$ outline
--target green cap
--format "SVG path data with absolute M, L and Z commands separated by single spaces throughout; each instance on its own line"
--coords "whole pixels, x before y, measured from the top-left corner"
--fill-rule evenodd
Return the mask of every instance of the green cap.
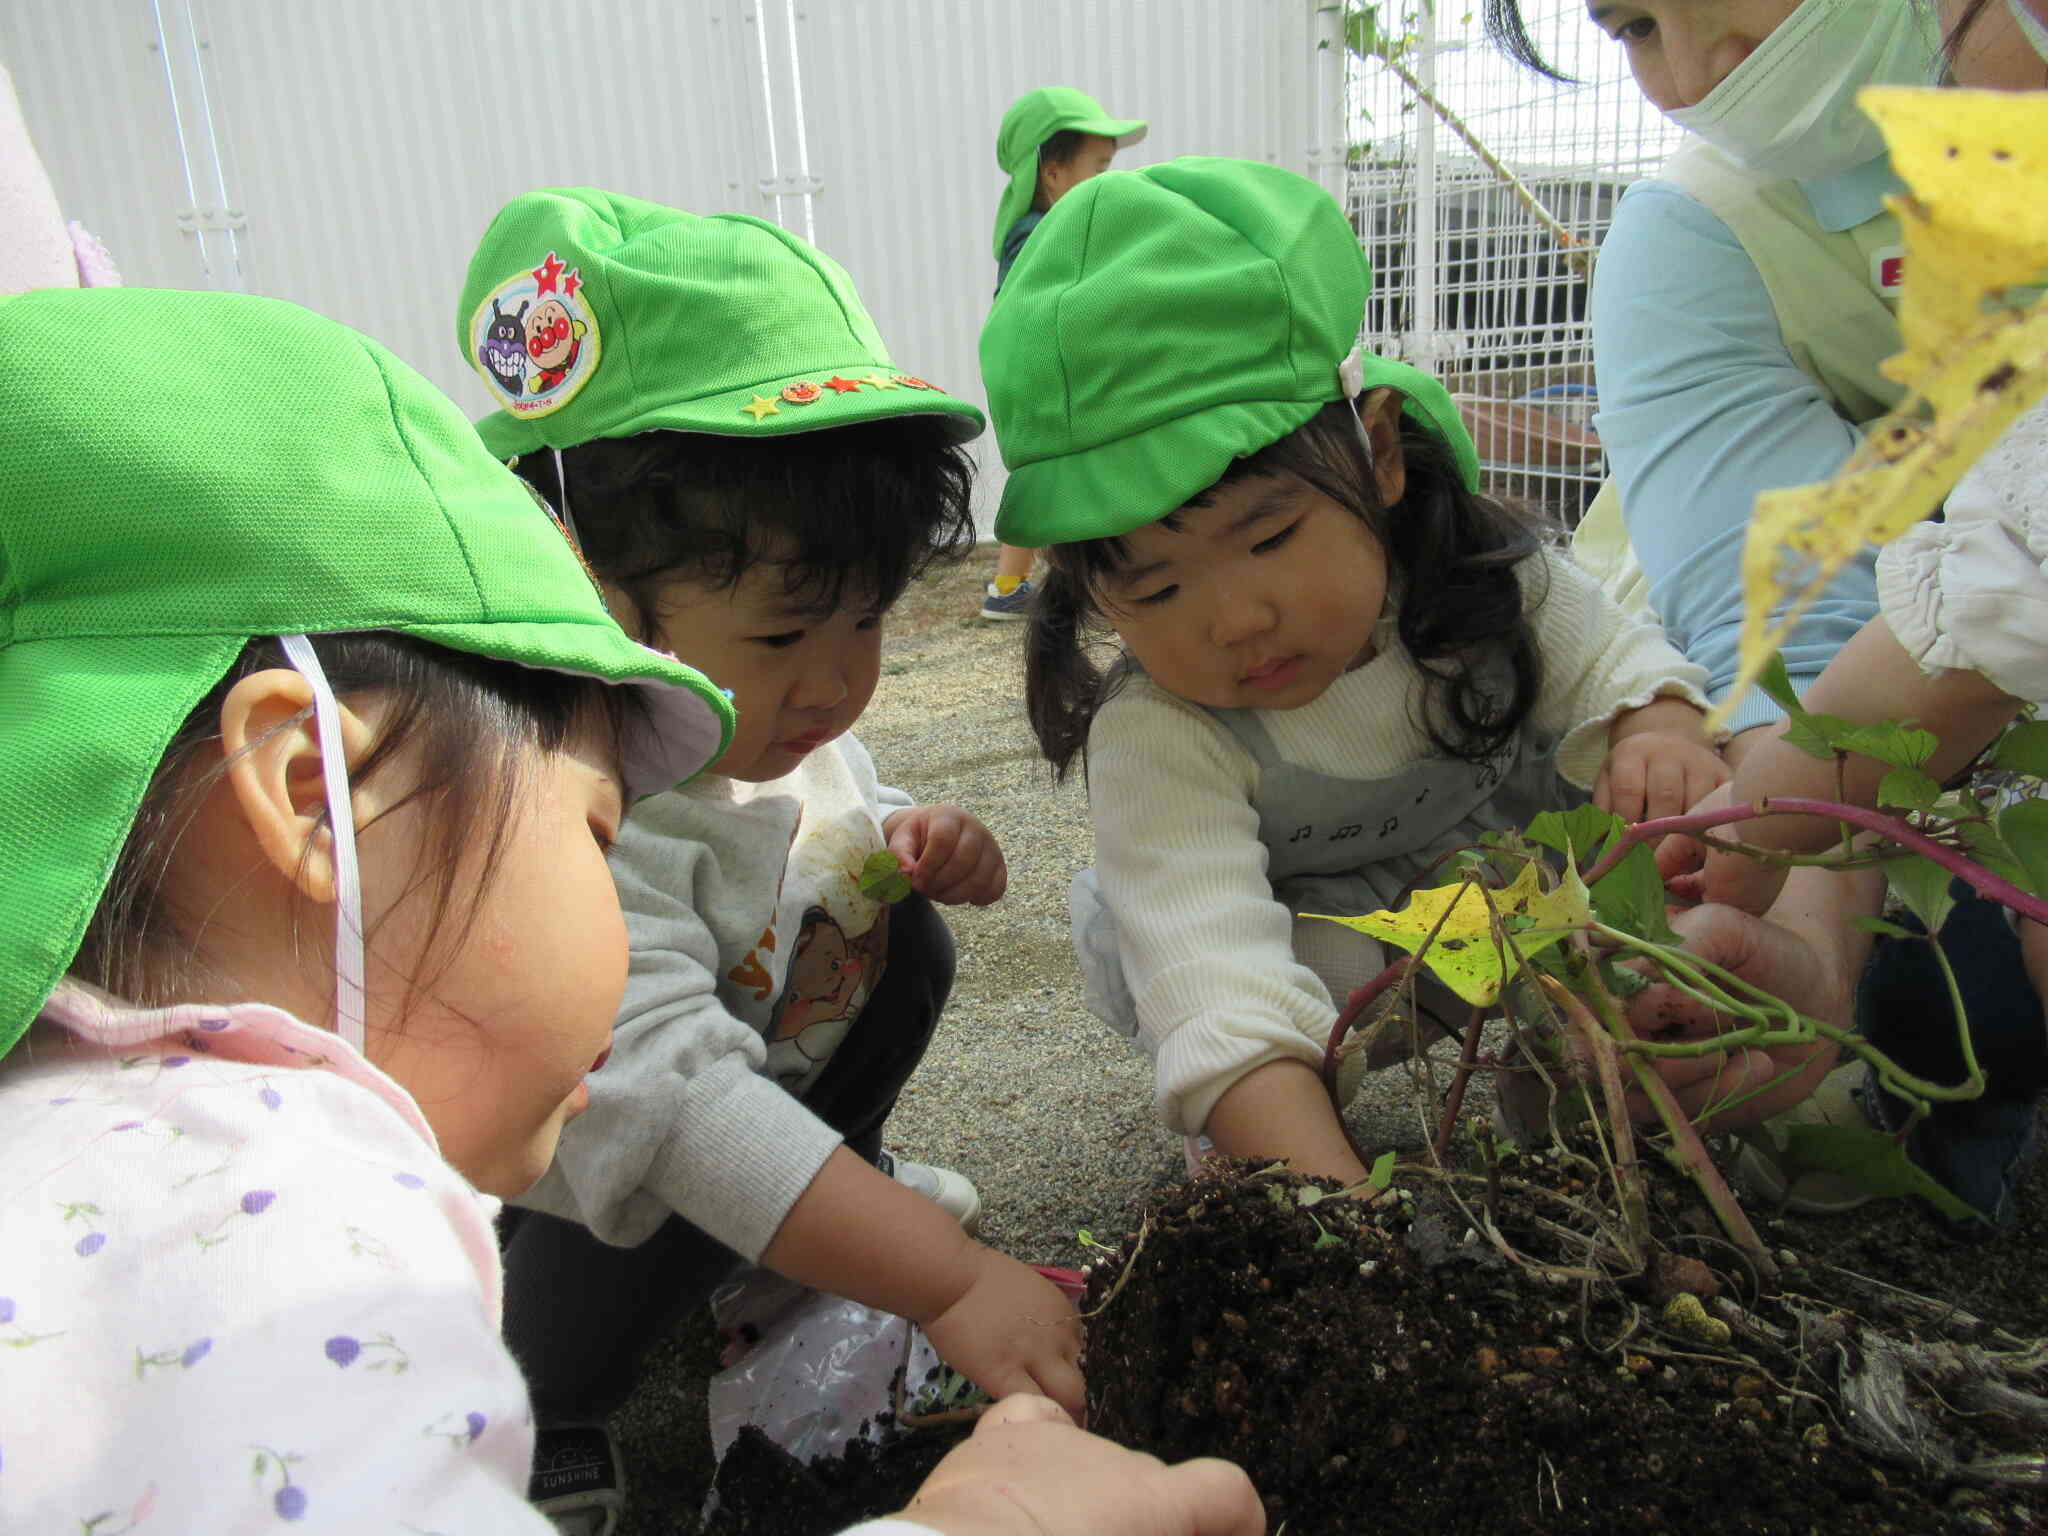
M 476 424 L 486 444 L 499 458 L 661 429 L 731 436 L 765 437 L 908 415 L 947 417 L 961 442 L 977 436 L 985 424 L 978 408 L 895 366 L 845 271 L 828 257 L 772 223 L 741 214 L 698 215 L 589 187 L 539 190 L 509 202 L 494 218 L 469 266 L 457 314 L 457 344 L 502 408 Z
M 733 724 L 731 705 L 697 672 L 624 636 L 567 540 L 516 477 L 490 458 L 457 406 L 372 340 L 290 304 L 242 295 L 108 288 L 30 293 L 0 301 L 0 590 L 0 1053 L 17 1040 L 72 961 L 170 738 L 253 638 L 296 633 L 390 630 L 451 649 L 637 687 L 649 707 L 625 743 L 627 791 L 636 795 L 674 786 L 725 750 Z
M 997 148 L 998 166 L 1012 177 L 1000 200 L 994 230 L 994 255 L 1000 261 L 1007 232 L 1031 208 L 1037 192 L 1040 147 L 1057 132 L 1069 130 L 1111 138 L 1121 150 L 1142 141 L 1149 129 L 1146 122 L 1111 118 L 1094 98 L 1072 87 L 1054 86 L 1038 88 L 1017 99 L 1007 111 L 999 129 Z
M 1356 350 L 1372 274 L 1355 233 L 1328 191 L 1297 175 L 1259 162 L 1187 158 L 1090 179 L 1063 198 L 1040 225 L 997 298 L 980 340 L 982 368 L 1007 479 L 995 527 L 999 540 L 1025 548 L 1118 535 L 1156 520 L 1216 482 L 1234 459 L 1252 454 L 1299 427 L 1328 402 L 1384 385 L 1404 393 L 1406 414 L 1450 446 L 1469 489 L 1478 487 L 1477 453 L 1446 389 L 1417 368 Z

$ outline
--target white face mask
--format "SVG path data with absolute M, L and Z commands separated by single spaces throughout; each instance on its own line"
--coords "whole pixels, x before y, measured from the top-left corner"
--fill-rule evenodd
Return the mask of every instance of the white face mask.
M 2039 57 L 2048 62 L 2048 24 L 2033 12 L 2026 0 L 2007 0 L 2007 5 L 2023 34 Z
M 1939 43 L 1930 6 L 1910 0 L 1805 0 L 1696 106 L 1666 114 L 1748 169 L 1776 177 L 1805 180 L 1845 171 L 1879 156 L 1884 147 L 1880 130 L 1855 106 L 1855 93 L 1869 84 L 1927 85 L 1934 79 Z

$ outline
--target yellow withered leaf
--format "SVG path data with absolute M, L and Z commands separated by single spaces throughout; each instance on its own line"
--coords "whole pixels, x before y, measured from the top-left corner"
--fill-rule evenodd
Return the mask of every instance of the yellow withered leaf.
M 1895 413 L 1876 423 L 1834 479 L 1823 484 L 1767 492 L 1758 498 L 1742 561 L 1745 607 L 1737 678 L 1716 715 L 1717 724 L 1747 689 L 1809 603 L 1866 544 L 1893 540 L 1937 509 L 1961 476 L 2023 411 L 2048 392 L 2048 297 L 2032 291 L 2048 274 L 2048 93 L 1884 88 L 1867 89 L 1857 99 L 1885 131 L 1895 167 L 1912 191 L 1894 202 L 1906 245 L 1900 328 L 1906 349 L 1884 366 L 1911 391 Z
M 1892 202 L 1901 222 L 1905 247 L 1905 282 L 1900 311 L 1904 353 L 1886 365 L 1886 372 L 1917 389 L 1939 409 L 1946 402 L 1920 378 L 1938 367 L 1951 343 L 1974 329 L 1986 301 L 2005 289 L 2039 283 L 2048 263 L 2048 93 L 1883 87 L 1862 91 L 1857 103 L 1884 131 L 1894 168 L 1910 189 L 1910 196 Z
M 1568 869 L 1562 883 L 1554 890 L 1542 889 L 1540 863 L 1532 859 L 1507 887 L 1487 893 L 1471 880 L 1417 892 L 1400 912 L 1385 910 L 1356 917 L 1310 914 L 1366 933 L 1413 953 L 1424 950 L 1422 960 L 1440 980 L 1468 1002 L 1485 1006 L 1497 1000 L 1512 961 L 1495 942 L 1488 901 L 1504 922 L 1518 917 L 1529 922 L 1509 925 L 1516 950 L 1529 957 L 1593 921 L 1588 892 L 1575 871 Z

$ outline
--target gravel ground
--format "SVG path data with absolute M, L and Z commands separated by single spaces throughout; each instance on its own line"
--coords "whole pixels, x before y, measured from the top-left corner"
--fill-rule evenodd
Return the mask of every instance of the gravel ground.
M 983 1240 L 1030 1262 L 1079 1266 L 1078 1228 L 1116 1236 L 1135 1226 L 1150 1196 L 1182 1173 L 1182 1145 L 1153 1116 L 1150 1065 L 1086 1013 L 1068 934 L 1067 889 L 1073 875 L 1093 858 L 1081 776 L 1056 789 L 1036 750 L 1022 713 L 1022 623 L 986 623 L 974 617 L 990 559 L 977 558 L 914 585 L 890 616 L 881 684 L 858 730 L 884 779 L 928 803 L 957 803 L 981 817 L 1001 840 L 1011 873 L 1007 896 L 989 909 L 946 908 L 959 948 L 959 975 L 937 1035 L 890 1122 L 889 1144 L 902 1155 L 953 1167 L 974 1180 L 984 1200 Z M 642 1388 L 614 1420 L 634 1488 L 623 1533 L 692 1532 L 709 1473 L 704 1382 L 715 1363 L 708 1327 L 700 1317 L 686 1322 L 650 1363 Z M 1404 1071 L 1388 1070 L 1369 1080 L 1351 1109 L 1367 1145 L 1408 1151 L 1422 1145 Z

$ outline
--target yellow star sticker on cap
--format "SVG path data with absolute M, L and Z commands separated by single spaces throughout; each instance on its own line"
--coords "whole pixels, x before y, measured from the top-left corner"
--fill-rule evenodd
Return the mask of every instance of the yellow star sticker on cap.
M 769 414 L 779 414 L 779 407 L 774 401 L 757 393 L 749 402 L 740 408 L 743 412 L 751 414 L 758 421 Z
M 901 387 L 894 379 L 885 378 L 872 373 L 864 377 L 859 381 L 879 389 L 895 389 Z

